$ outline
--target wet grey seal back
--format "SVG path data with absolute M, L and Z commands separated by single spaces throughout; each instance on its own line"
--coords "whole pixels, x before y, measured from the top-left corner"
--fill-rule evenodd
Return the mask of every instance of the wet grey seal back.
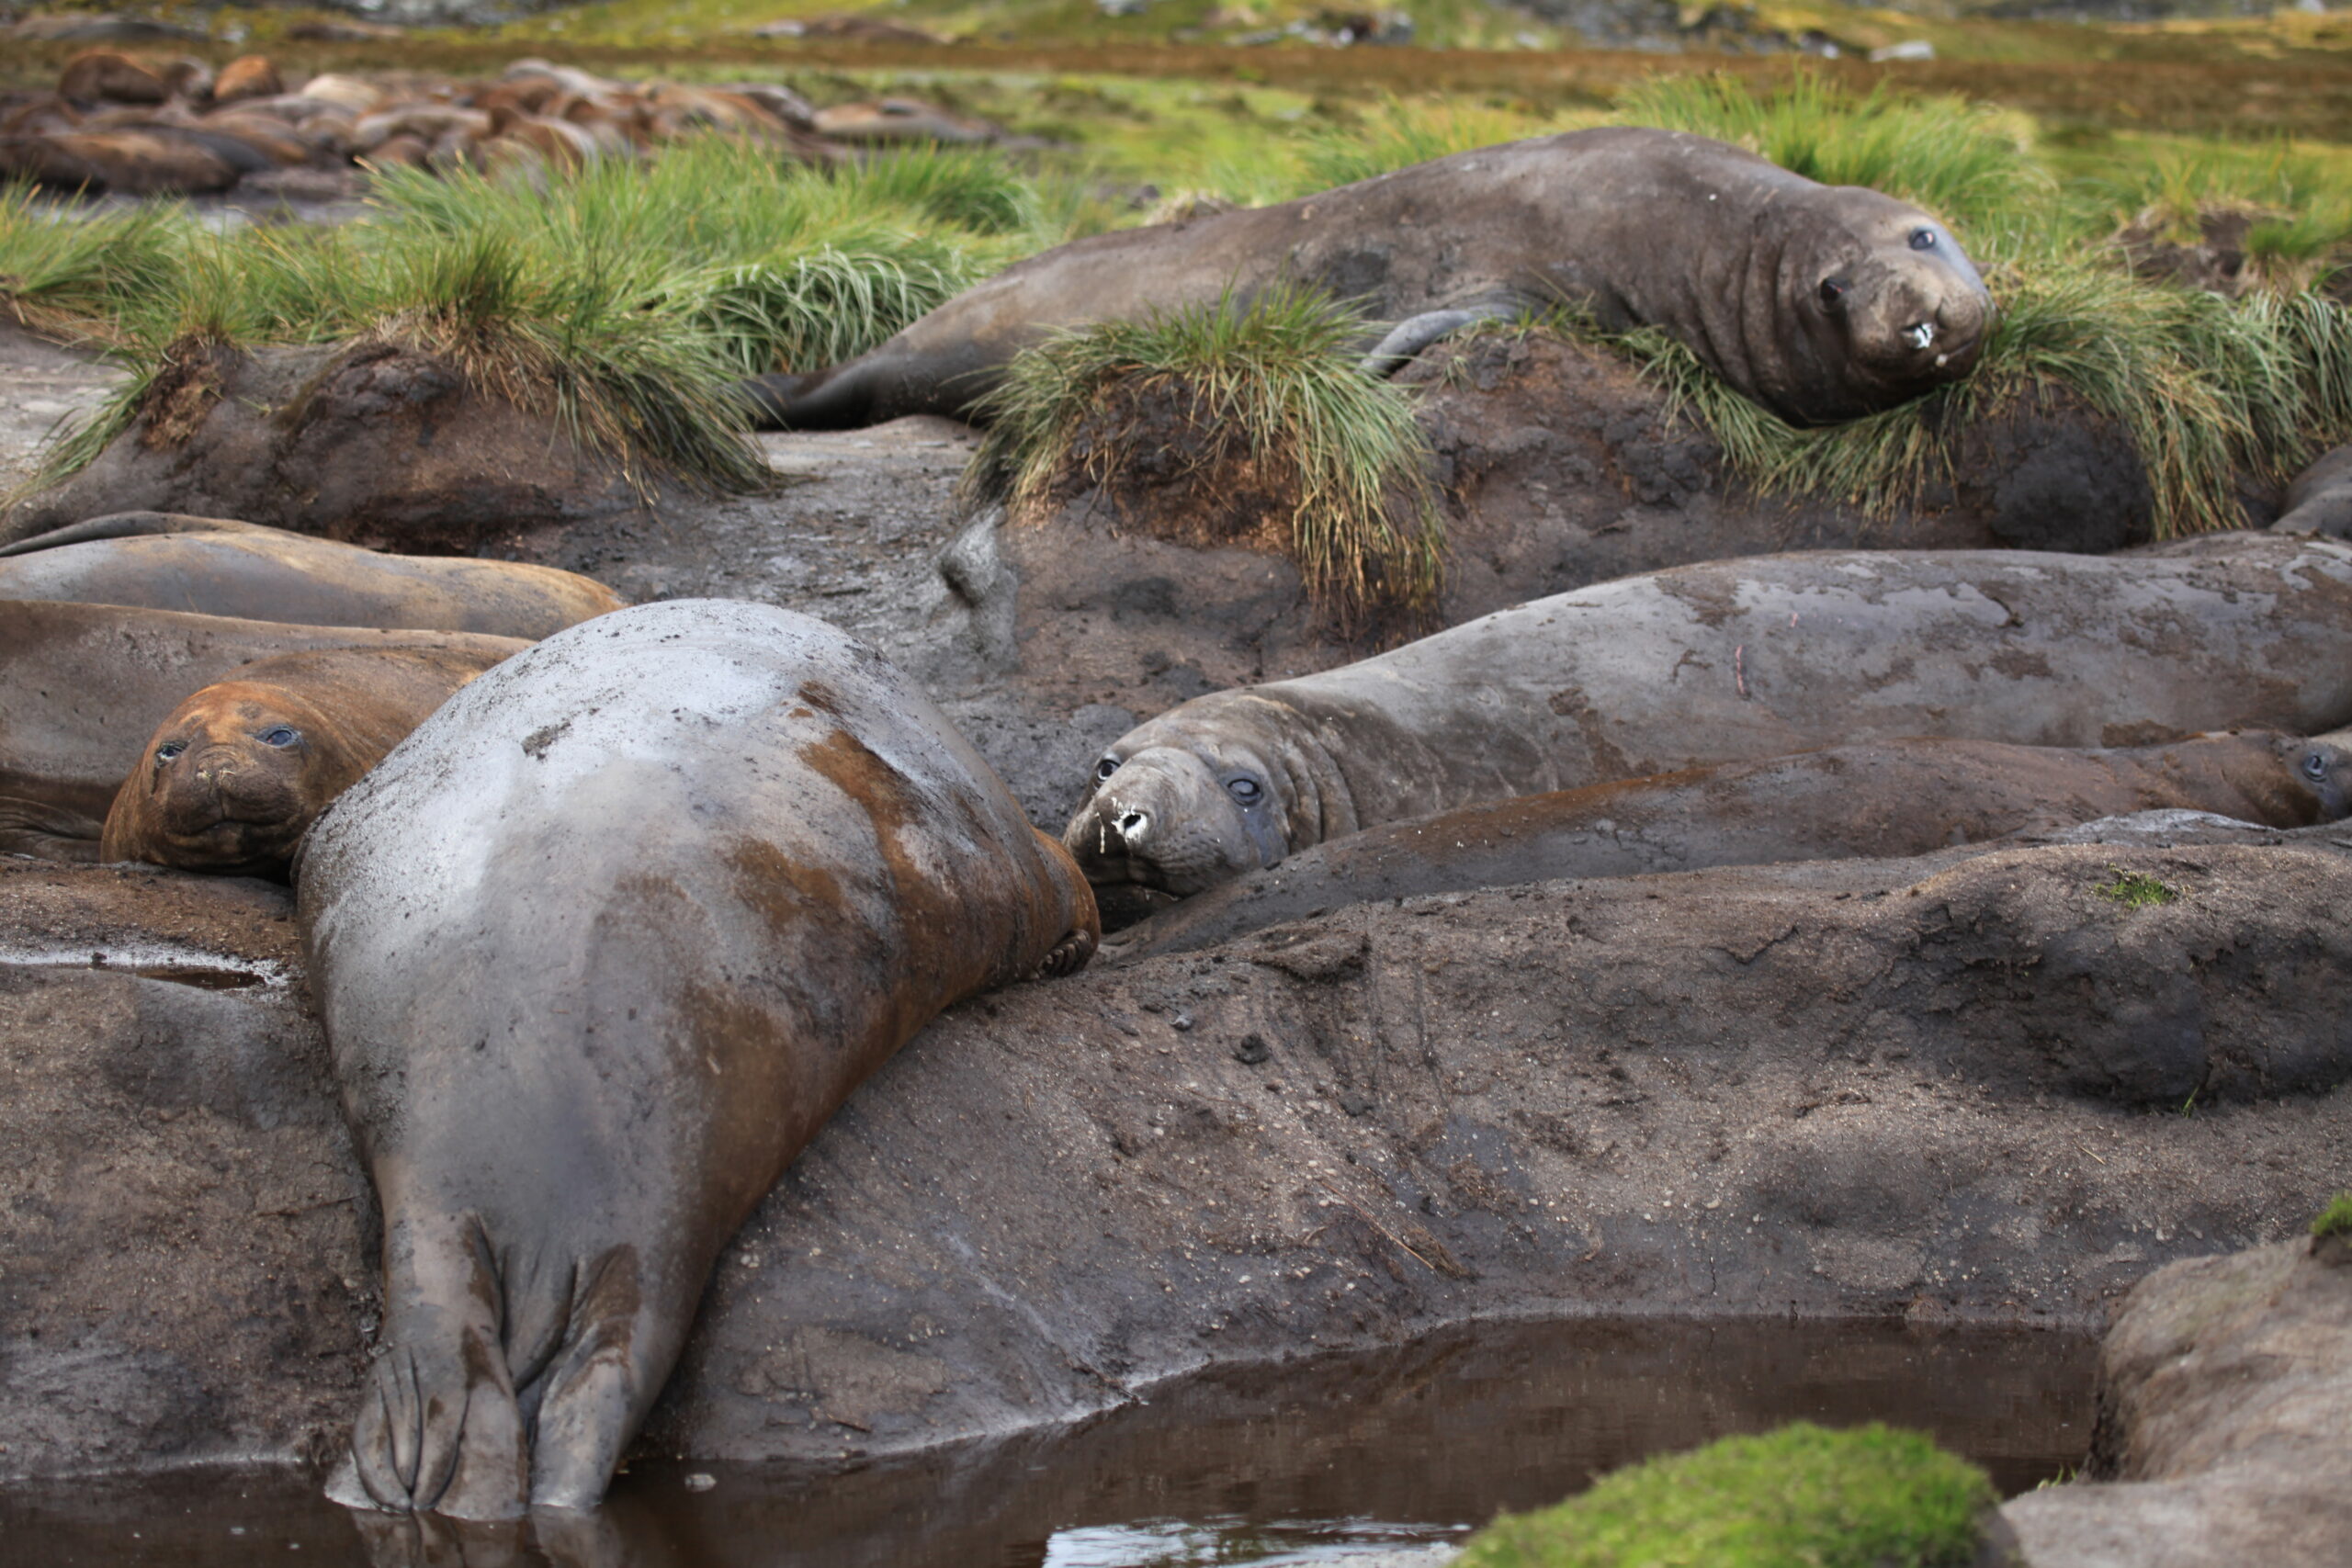
M 2152 744 L 2209 730 L 2255 728 L 2316 735 L 2352 720 L 2352 547 L 2254 532 L 2108 558 L 2038 552 L 1828 552 L 1699 564 L 1584 588 L 1486 616 L 1375 658 L 1318 674 L 1197 697 L 1136 728 L 1098 761 L 1096 790 L 1063 839 L 1100 884 L 1133 880 L 1183 896 L 1359 829 L 1474 803 L 1861 741 L 1918 735 L 2076 748 Z
M 943 1008 L 979 989 L 1084 961 L 1095 934 L 1086 883 L 925 697 L 876 654 L 820 621 L 762 605 L 680 600 L 613 614 L 553 637 L 467 686 L 319 819 L 295 871 L 311 973 L 349 1117 L 384 1209 L 385 1342 L 334 1495 L 353 1504 L 479 1517 L 593 1505 L 675 1360 L 718 1247 L 860 1079 Z
M 1568 302 L 1587 307 L 1610 328 L 1652 325 L 1672 333 L 1740 391 L 1789 420 L 1808 424 L 1850 418 L 1904 401 L 1973 369 L 1993 316 L 1992 301 L 1968 256 L 1932 214 L 1873 190 L 1822 186 L 1729 144 L 1679 131 L 1617 127 L 1569 132 L 1455 154 L 1288 203 L 1080 239 L 1021 263 L 950 300 L 865 355 L 827 371 L 759 378 L 746 388 L 765 421 L 802 428 L 856 426 L 923 412 L 967 418 L 1016 355 L 1053 329 L 1216 302 L 1228 290 L 1243 304 L 1284 281 L 1310 285 L 1360 304 L 1374 321 L 1401 323 L 1374 356 L 1390 362 L 1472 319 Z

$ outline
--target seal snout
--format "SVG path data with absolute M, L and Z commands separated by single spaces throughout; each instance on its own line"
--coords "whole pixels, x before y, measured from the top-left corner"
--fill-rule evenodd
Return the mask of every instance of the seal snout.
M 1182 897 L 1272 863 L 1251 826 L 1247 810 L 1217 767 L 1190 751 L 1172 747 L 1150 747 L 1125 759 L 1106 758 L 1095 794 L 1066 828 L 1062 840 L 1091 884 L 1101 886 L 1134 884 Z

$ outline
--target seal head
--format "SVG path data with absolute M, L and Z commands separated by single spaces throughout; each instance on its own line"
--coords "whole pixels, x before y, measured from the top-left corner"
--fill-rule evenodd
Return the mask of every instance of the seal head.
M 284 877 L 295 846 L 321 810 L 363 773 L 375 758 L 355 753 L 345 728 L 300 694 L 266 682 L 229 682 L 203 689 L 164 719 L 118 797 L 102 836 L 101 855 L 107 861 L 136 860 L 213 873 Z
M 1782 280 L 1788 319 L 1797 329 L 1785 375 L 1763 377 L 1763 400 L 1803 423 L 1822 424 L 1862 416 L 1966 378 L 1980 358 L 1996 314 L 1991 296 L 1973 263 L 1945 227 L 1919 209 L 1858 186 L 1831 191 L 1843 223 L 1810 225 L 1788 252 Z M 1759 369 L 1781 369 L 1770 356 L 1759 358 Z
M 2309 790 L 2316 801 L 2314 822 L 2335 822 L 2352 815 L 2352 730 L 2339 730 L 2306 739 L 2287 739 L 2278 743 L 2279 755 L 2299 787 Z

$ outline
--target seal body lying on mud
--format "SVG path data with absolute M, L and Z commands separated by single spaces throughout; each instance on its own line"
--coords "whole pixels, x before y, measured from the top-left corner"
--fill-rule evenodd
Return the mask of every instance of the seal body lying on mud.
M 1904 401 L 1973 368 L 1994 310 L 1976 270 L 1943 225 L 1924 210 L 1867 188 L 1823 186 L 1724 142 L 1655 129 L 1605 127 L 1464 152 L 1288 203 L 1081 239 L 1025 261 L 956 297 L 861 357 L 809 376 L 769 376 L 745 385 L 763 419 L 787 427 L 850 427 L 923 412 L 967 418 L 1016 355 L 1053 329 L 1215 302 L 1229 289 L 1243 302 L 1285 280 L 1361 302 L 1374 319 L 1401 323 L 1373 353 L 1385 368 L 1475 317 L 1577 302 L 1611 328 L 1653 325 L 1672 333 L 1744 394 L 1799 423 L 1843 420 Z
M 1873 742 L 1498 801 L 1395 822 L 1311 847 L 1280 863 L 1210 888 L 1130 929 L 1105 951 L 1125 958 L 1198 949 L 1346 904 L 1560 879 L 1680 872 L 1719 865 L 1829 859 L 1890 859 L 2135 812 L 2186 809 L 2287 829 L 2352 816 L 2352 733 L 2301 739 L 2265 730 L 2199 737 L 2165 747 L 2082 750 L 1940 739 Z
M 468 632 L 535 639 L 621 605 L 622 601 L 592 578 L 536 565 L 455 557 L 395 556 L 243 522 L 158 513 L 130 513 L 90 520 L 0 547 L 0 598 L 106 604 L 318 626 L 377 626 Z
M 495 1518 L 529 1506 L 592 1506 L 676 1358 L 718 1249 L 855 1085 L 943 1008 L 982 988 L 1083 962 L 1098 934 L 1089 887 L 1060 846 L 1031 828 L 1004 785 L 914 686 L 871 651 L 817 620 L 748 603 L 677 601 L 620 612 L 562 633 L 469 684 L 319 820 L 296 876 L 311 976 L 348 1113 L 384 1209 L 385 1339 L 334 1495 L 353 1504 Z
M 488 647 L 331 649 L 261 659 L 187 698 L 160 725 L 117 794 L 104 825 L 99 857 L 108 862 L 139 861 L 188 870 L 283 878 L 299 840 L 319 814 L 464 684 L 515 650 L 483 638 Z
M 1097 787 L 1063 838 L 1098 884 L 1134 882 L 1184 897 L 1342 833 L 1475 803 L 1871 739 L 1933 736 L 2047 746 L 2131 746 L 2236 727 L 2318 734 L 2352 721 L 2352 549 L 2332 542 L 2250 533 L 2108 557 L 2003 551 L 1815 553 L 1698 564 L 1596 585 L 1494 614 L 1367 660 L 1304 678 L 1199 696 L 1134 729 L 1097 761 Z
M 143 743 L 185 698 L 263 658 L 332 649 L 440 649 L 490 662 L 528 646 L 524 640 L 461 633 L 293 625 L 122 606 L 0 599 L 0 851 L 70 860 L 95 858 L 100 832 L 119 788 L 141 756 Z

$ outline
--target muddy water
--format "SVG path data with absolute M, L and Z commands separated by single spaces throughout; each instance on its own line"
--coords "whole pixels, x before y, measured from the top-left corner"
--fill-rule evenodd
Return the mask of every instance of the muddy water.
M 1196 1564 L 1428 1562 L 1495 1511 L 1548 1503 L 1639 1457 L 1802 1417 L 1837 1426 L 1878 1418 L 1922 1429 L 1985 1466 L 2007 1494 L 2076 1464 L 2088 1442 L 2095 1340 L 2065 1334 L 1777 1322 L 1707 1325 L 1644 1321 L 1476 1325 L 1379 1354 L 1209 1371 L 1166 1386 L 1083 1427 L 907 1458 L 786 1470 L 637 1463 L 593 1519 L 464 1530 L 355 1517 L 320 1499 L 311 1479 L 282 1472 L 227 1472 L 145 1483 L 75 1483 L 0 1491 L 0 1561 L 93 1568 L 220 1568 L 254 1563 L 482 1568 L 1148 1568 Z

